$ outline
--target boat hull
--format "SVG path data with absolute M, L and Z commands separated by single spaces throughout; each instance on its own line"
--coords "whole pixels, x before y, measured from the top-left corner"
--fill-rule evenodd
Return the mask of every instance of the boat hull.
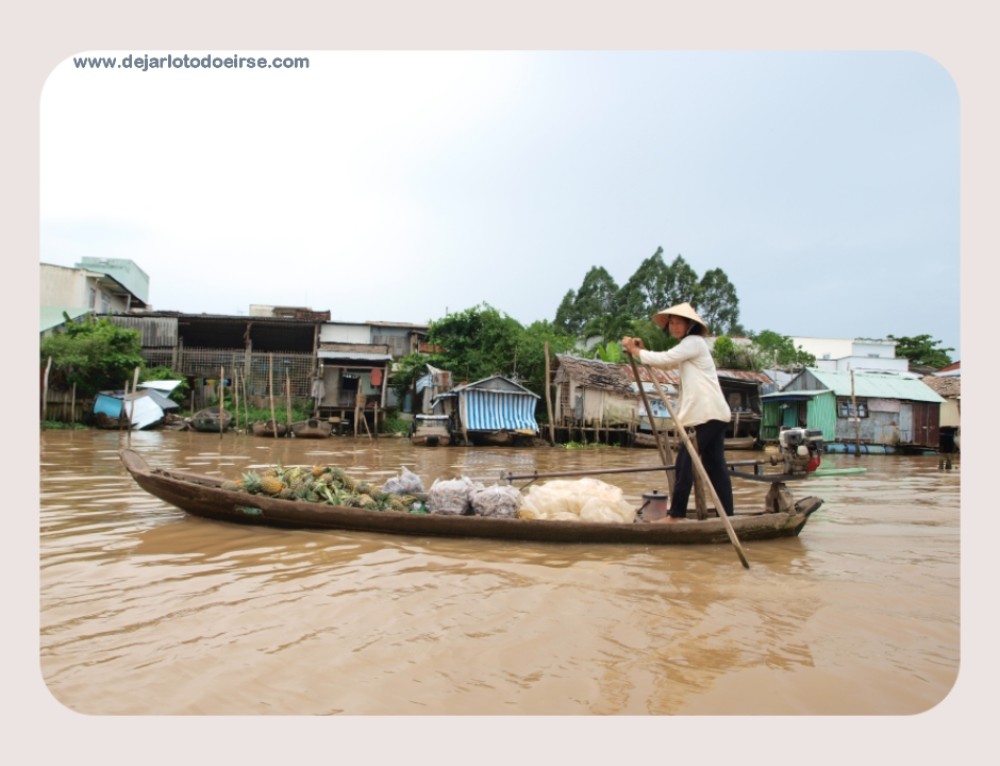
M 725 520 L 714 518 L 671 524 L 568 521 L 374 511 L 248 494 L 224 488 L 222 479 L 172 470 L 151 468 L 140 454 L 130 449 L 123 449 L 120 454 L 123 465 L 145 491 L 192 515 L 220 521 L 274 527 L 372 532 L 399 535 L 478 538 L 559 543 L 607 543 L 657 545 L 670 544 L 730 544 Z M 729 519 L 740 541 L 796 537 L 823 501 L 809 497 L 798 501 L 791 512 L 767 512 L 737 515 Z
M 331 436 L 333 429 L 332 424 L 328 421 L 315 418 L 311 418 L 304 421 L 296 422 L 291 425 L 291 429 L 292 435 L 296 438 L 307 438 L 324 439 Z

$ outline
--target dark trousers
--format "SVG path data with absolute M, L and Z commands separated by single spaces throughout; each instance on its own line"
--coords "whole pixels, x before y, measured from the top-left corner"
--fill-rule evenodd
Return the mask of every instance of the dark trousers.
M 732 516 L 734 512 L 732 487 L 724 451 L 724 441 L 727 422 L 715 420 L 694 427 L 694 438 L 702 464 L 725 510 L 726 514 Z M 685 517 L 689 496 L 694 482 L 694 470 L 691 457 L 686 447 L 682 445 L 679 450 L 675 465 L 675 484 L 671 499 L 669 515 L 679 517 Z

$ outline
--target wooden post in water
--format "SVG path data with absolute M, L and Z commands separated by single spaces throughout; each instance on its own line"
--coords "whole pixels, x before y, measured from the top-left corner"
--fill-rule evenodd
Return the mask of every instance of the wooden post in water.
M 544 344 L 545 366 L 545 389 L 549 436 L 550 445 L 555 446 L 555 437 L 551 396 L 550 362 L 549 347 L 548 340 Z
M 127 405 L 129 392 L 126 384 L 126 387 L 123 405 L 128 413 L 128 444 L 131 448 L 131 436 L 133 428 L 133 417 L 135 412 L 136 404 L 135 399 L 140 371 L 139 366 L 134 369 L 132 392 L 132 409 L 128 410 Z
M 43 378 L 43 394 L 41 410 L 42 421 L 47 420 L 47 409 L 48 393 L 49 377 L 52 364 L 52 357 L 49 355 L 47 362 Z
M 859 457 L 861 452 L 860 448 L 861 444 L 860 433 L 860 416 L 858 411 L 855 393 L 855 382 L 854 371 L 852 368 L 851 373 L 851 396 L 852 408 L 855 422 L 856 440 L 856 457 Z
M 274 438 L 277 438 L 278 434 L 277 433 L 275 410 L 273 388 L 273 353 L 269 353 L 268 378 L 269 385 L 268 386 L 270 406 L 271 420 Z
M 224 417 L 225 412 L 224 407 L 224 393 L 225 389 L 224 382 L 224 367 L 220 366 L 219 389 L 219 425 L 220 441 L 222 438 L 225 424 Z
M 235 364 L 235 360 L 234 359 L 233 372 L 234 404 L 234 428 L 238 433 L 239 429 L 239 403 L 240 399 L 239 394 L 239 371 Z

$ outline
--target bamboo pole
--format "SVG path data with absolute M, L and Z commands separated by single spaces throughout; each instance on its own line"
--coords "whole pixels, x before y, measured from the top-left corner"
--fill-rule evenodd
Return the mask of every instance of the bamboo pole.
M 285 384 L 286 404 L 286 425 L 289 432 L 291 430 L 292 420 L 291 391 L 289 373 L 286 368 L 285 374 L 286 380 Z
M 555 446 L 555 437 L 551 396 L 550 360 L 548 340 L 544 344 L 545 366 L 545 389 L 549 436 L 550 445 Z
M 224 366 L 220 366 L 219 389 L 219 425 L 220 441 L 222 438 L 225 428 L 224 413 L 225 415 L 224 404 L 225 387 L 224 382 Z
M 270 353 L 268 360 L 268 386 L 270 406 L 271 420 L 274 438 L 278 438 L 277 430 L 275 410 L 273 388 L 273 353 Z
M 235 360 L 234 358 L 233 373 L 234 403 L 234 427 L 238 433 L 239 429 L 239 403 L 240 399 L 239 392 L 239 371 L 235 364 Z
M 673 464 L 651 466 L 586 470 L 574 470 L 551 472 L 515 473 L 501 471 L 500 477 L 502 481 L 526 480 L 535 480 L 543 478 L 586 476 L 648 472 L 664 470 L 673 472 L 677 466 Z M 726 462 L 730 469 L 737 467 L 766 465 L 765 461 L 753 460 Z
M 248 399 L 248 394 L 246 384 L 246 376 L 245 371 L 241 378 L 241 382 L 243 394 L 244 410 L 244 420 L 248 433 L 251 429 L 251 425 L 249 420 Z
M 49 377 L 52 364 L 52 358 L 50 355 L 47 361 L 43 379 L 43 396 L 41 410 L 42 421 L 47 420 L 48 386 L 49 388 Z
M 135 397 L 140 371 L 139 366 L 134 369 L 132 393 L 132 407 L 130 411 L 127 407 L 128 395 L 127 385 L 126 387 L 125 396 L 123 403 L 128 413 L 128 446 L 131 447 L 131 439 L 133 427 L 133 418 L 136 404 Z
M 861 451 L 860 424 L 860 420 L 855 393 L 855 380 L 854 371 L 852 368 L 851 373 L 851 399 L 854 419 L 855 423 L 856 439 L 856 447 L 855 456 L 859 458 Z

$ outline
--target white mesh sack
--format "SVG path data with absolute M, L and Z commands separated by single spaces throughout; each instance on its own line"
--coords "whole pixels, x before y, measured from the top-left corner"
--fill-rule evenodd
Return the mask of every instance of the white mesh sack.
M 530 486 L 526 492 L 518 514 L 521 518 L 623 522 L 632 523 L 635 519 L 636 511 L 625 498 L 622 489 L 593 478 L 585 478 L 577 480 L 557 480 Z

